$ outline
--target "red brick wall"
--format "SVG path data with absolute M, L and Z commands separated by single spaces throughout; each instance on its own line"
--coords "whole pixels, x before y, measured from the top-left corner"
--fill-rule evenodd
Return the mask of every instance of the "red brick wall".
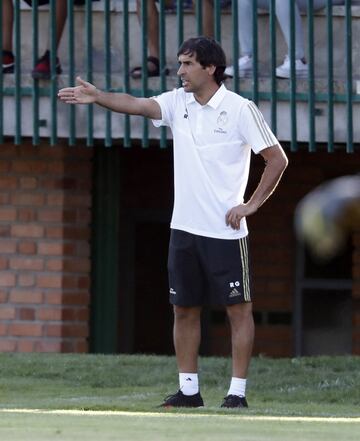
M 24 145 L 16 147 L 8 143 L 0 147 L 0 351 L 21 351 L 88 352 L 90 280 L 90 239 L 92 160 L 93 150 L 87 148 L 57 147 Z M 253 275 L 254 311 L 266 319 L 257 325 L 254 353 L 272 356 L 293 356 L 293 332 L 291 323 L 272 323 L 265 318 L 274 313 L 291 316 L 293 312 L 296 245 L 293 226 L 294 208 L 303 196 L 321 182 L 341 175 L 357 173 L 360 168 L 359 155 L 298 152 L 289 154 L 290 164 L 275 195 L 249 220 Z M 360 230 L 353 234 L 354 245 L 353 270 L 353 317 L 353 353 L 360 354 Z M 209 336 L 211 350 L 215 355 L 230 354 L 228 327 L 214 325 Z M 261 157 L 255 157 L 248 191 L 256 185 L 263 169 Z M 126 197 L 133 202 L 137 180 L 132 185 L 125 185 Z
M 37 352 L 84 352 L 88 351 L 89 319 L 91 187 L 91 165 L 92 149 L 42 145 L 38 147 L 24 144 L 18 147 L 7 143 L 0 147 L 0 351 Z

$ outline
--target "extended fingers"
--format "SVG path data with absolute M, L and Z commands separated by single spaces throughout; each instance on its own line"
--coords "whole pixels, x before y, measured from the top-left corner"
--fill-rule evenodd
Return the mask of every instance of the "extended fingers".
M 60 99 L 61 100 L 67 103 L 77 102 L 76 101 L 76 100 L 74 92 L 70 89 L 63 89 L 58 92 L 58 96 Z

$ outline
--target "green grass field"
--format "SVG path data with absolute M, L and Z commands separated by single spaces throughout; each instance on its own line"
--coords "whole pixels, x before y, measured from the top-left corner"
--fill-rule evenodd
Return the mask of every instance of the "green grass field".
M 202 358 L 200 362 L 200 379 L 205 408 L 185 410 L 162 410 L 157 407 L 166 395 L 178 389 L 175 358 L 158 356 L 34 354 L 0 354 L 0 437 L 1 441 L 30 440 L 96 440 L 189 440 L 241 439 L 246 440 L 360 440 L 360 357 L 324 357 L 293 359 L 283 359 L 253 358 L 248 384 L 249 409 L 243 410 L 220 409 L 219 405 L 227 391 L 231 370 L 230 360 L 226 358 Z

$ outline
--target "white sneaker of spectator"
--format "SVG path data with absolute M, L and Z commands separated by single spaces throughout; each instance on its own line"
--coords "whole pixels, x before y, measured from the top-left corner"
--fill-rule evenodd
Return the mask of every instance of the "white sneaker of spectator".
M 276 76 L 279 78 L 289 78 L 291 77 L 291 73 L 290 58 L 286 56 L 282 65 L 278 66 L 276 69 Z M 303 61 L 305 60 L 300 59 L 296 59 L 295 62 L 295 74 L 297 78 L 307 78 L 308 74 L 308 66 L 306 62 Z
M 253 64 L 252 57 L 248 55 L 247 55 L 240 57 L 238 61 L 238 70 L 239 78 L 242 78 L 246 76 L 251 73 L 253 68 Z M 234 75 L 234 67 L 232 66 L 228 66 L 225 70 L 224 74 L 228 77 L 233 77 Z

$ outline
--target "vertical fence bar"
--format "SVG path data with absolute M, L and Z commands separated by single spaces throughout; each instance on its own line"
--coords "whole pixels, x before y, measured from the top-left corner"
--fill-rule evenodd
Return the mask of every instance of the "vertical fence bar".
M 184 39 L 184 25 L 183 4 L 183 0 L 178 0 L 176 5 L 177 23 L 177 37 L 178 45 L 176 46 L 180 47 Z M 178 79 L 178 87 L 181 87 L 181 81 L 179 76 Z
M 85 6 L 86 34 L 86 44 L 87 42 L 86 51 L 86 61 L 87 81 L 92 82 L 93 80 L 93 73 L 92 50 L 92 0 L 86 0 Z M 87 146 L 93 146 L 93 112 L 94 114 L 93 104 L 87 105 Z
M 3 70 L 1 68 L 0 73 L 0 91 L 1 89 L 0 98 L 0 143 L 1 145 L 4 141 L 4 106 L 3 93 L 2 93 L 4 86 Z M 3 48 L 3 43 L 2 32 L 0 32 L 0 50 L 2 54 Z M 3 12 L 1 7 L 0 9 L 0 23 L 4 22 L 3 21 Z M 4 60 L 2 60 L 2 63 L 4 63 Z
M 307 8 L 308 38 L 308 102 L 308 106 L 309 110 L 308 114 L 309 118 L 309 152 L 316 152 L 315 131 L 315 91 L 314 68 L 314 19 L 313 0 L 307 0 Z
M 346 15 L 345 19 L 346 25 L 346 94 L 347 116 L 347 145 L 346 149 L 347 153 L 354 153 L 353 140 L 353 130 L 352 91 L 352 28 L 351 5 L 351 0 L 345 0 L 345 7 Z
M 74 7 L 73 0 L 67 0 L 68 29 L 68 49 L 69 71 L 69 82 L 71 86 L 75 86 L 75 65 L 74 34 L 75 30 L 74 25 Z M 74 146 L 76 143 L 76 106 L 71 105 L 68 110 L 69 114 L 69 133 L 68 142 L 70 146 Z
M 334 91 L 333 78 L 333 29 L 332 0 L 327 0 L 326 10 L 327 28 L 327 63 L 328 71 L 327 94 L 327 102 L 328 116 L 327 120 L 328 130 L 328 141 L 327 150 L 329 153 L 334 151 L 334 110 L 333 95 Z
M 160 84 L 161 92 L 166 91 L 166 71 L 165 73 L 166 67 L 166 34 L 165 11 L 165 0 L 159 0 L 159 7 L 160 8 L 159 15 L 159 41 L 160 63 Z M 161 127 L 160 148 L 165 148 L 167 145 L 167 132 L 166 127 Z
M 141 38 L 142 44 L 142 73 L 141 77 L 142 89 L 142 96 L 146 97 L 148 93 L 148 82 L 147 59 L 147 43 L 148 25 L 147 21 L 148 13 L 147 4 L 147 0 L 141 0 L 141 16 L 142 34 Z M 144 116 L 143 121 L 142 144 L 142 148 L 147 148 L 149 145 L 148 124 L 148 120 Z
M 21 77 L 21 43 L 20 8 L 20 0 L 15 0 L 14 7 L 15 5 L 14 18 L 15 47 L 15 113 L 15 134 L 14 141 L 15 145 L 19 145 L 21 142 Z
M 128 5 L 129 0 L 123 0 L 123 61 L 124 65 L 123 78 L 123 89 L 125 93 L 129 93 L 130 89 L 129 66 L 129 3 Z M 124 115 L 124 136 L 123 143 L 126 148 L 131 146 L 131 140 L 130 115 Z
M 56 59 L 57 53 L 56 30 L 56 0 L 50 0 L 49 18 L 50 28 L 50 67 L 51 77 L 50 86 L 51 126 L 50 145 L 53 146 L 57 143 L 57 88 Z
M 202 5 L 202 1 L 197 0 L 195 3 L 195 7 L 196 25 L 196 29 L 197 35 L 202 35 L 203 31 L 203 16 Z
M 221 42 L 221 0 L 214 0 L 214 37 L 220 44 Z
M 238 19 L 238 0 L 232 0 L 231 8 L 232 14 L 232 29 L 233 33 L 232 40 L 232 53 L 234 73 L 233 78 L 233 88 L 235 93 L 239 93 L 240 89 L 239 72 L 238 62 L 239 56 L 239 49 L 238 26 L 239 26 Z
M 34 78 L 32 86 L 32 94 L 33 128 L 33 145 L 39 145 L 39 81 Z M 38 34 L 39 30 L 38 21 L 38 0 L 33 0 L 32 5 L 32 51 L 32 64 L 34 68 L 36 64 L 38 59 L 39 45 L 39 41 Z
M 104 32 L 105 50 L 104 52 L 105 56 L 105 89 L 108 93 L 111 88 L 111 33 L 110 0 L 105 0 L 104 7 L 104 26 L 105 34 Z M 112 140 L 111 131 L 112 127 L 111 123 L 112 113 L 110 110 L 106 110 L 105 117 L 105 146 L 109 148 L 112 144 Z
M 253 69 L 252 92 L 252 100 L 258 105 L 258 20 L 257 7 L 258 3 L 257 0 L 253 0 L 252 20 L 253 22 Z
M 183 4 L 183 0 L 178 0 L 176 4 L 177 25 L 177 35 L 178 46 L 179 48 L 184 39 L 184 19 Z
M 297 151 L 297 138 L 296 103 L 296 83 L 295 60 L 295 9 L 294 0 L 288 0 L 290 6 L 289 10 L 290 34 L 290 46 L 289 50 L 290 64 L 290 104 L 291 126 L 291 140 L 290 147 L 291 151 Z
M 269 7 L 269 13 L 270 35 L 270 48 L 271 58 L 270 62 L 271 76 L 271 96 L 270 100 L 271 110 L 271 127 L 274 134 L 276 135 L 277 131 L 277 94 L 276 71 L 276 21 L 275 0 L 270 0 Z

